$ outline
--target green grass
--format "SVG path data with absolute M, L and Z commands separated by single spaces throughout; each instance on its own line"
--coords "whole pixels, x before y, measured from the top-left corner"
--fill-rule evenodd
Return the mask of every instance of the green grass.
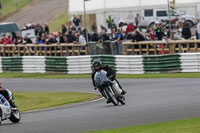
M 25 111 L 35 110 L 42 109 L 50 108 L 59 106 L 68 105 L 76 103 L 84 102 L 93 100 L 99 98 L 100 96 L 96 94 L 79 93 L 71 92 L 14 92 L 14 97 L 17 105 L 20 110 L 20 111 L 24 112 Z
M 66 24 L 69 20 L 68 11 L 66 11 L 66 12 L 62 14 L 59 16 L 58 16 L 49 23 L 50 31 L 52 32 L 56 32 L 61 31 L 61 26 L 62 24 L 66 25 Z
M 75 78 L 91 78 L 91 76 L 90 74 L 72 75 L 61 73 L 43 73 L 45 74 L 39 73 L 28 73 L 10 72 L 5 72 L 0 74 L 0 78 L 21 78 L 38 79 L 58 79 Z M 200 78 L 200 73 L 177 73 L 173 74 L 134 74 L 126 75 L 128 74 L 121 75 L 117 75 L 117 78 L 126 79 L 138 79 L 155 78 Z
M 2 11 L 1 9 L 0 11 L 2 15 L 1 16 L 3 17 L 16 11 L 20 9 L 25 6 L 31 2 L 33 1 L 31 0 L 1 0 L 2 7 Z
M 123 128 L 117 129 L 106 130 L 102 131 L 98 131 L 90 132 L 91 133 L 200 133 L 200 118 L 194 118 L 196 119 L 191 119 L 178 121 L 166 122 L 157 124 L 153 124 L 140 126 L 135 126 Z

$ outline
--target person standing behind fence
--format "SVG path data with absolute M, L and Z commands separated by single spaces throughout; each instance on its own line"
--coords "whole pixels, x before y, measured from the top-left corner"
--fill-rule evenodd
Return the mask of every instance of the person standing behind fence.
M 108 25 L 108 29 L 111 29 L 114 21 L 113 20 L 111 17 L 111 16 L 110 14 L 106 21 Z
M 134 32 L 135 31 L 135 27 L 133 22 L 129 23 L 129 24 L 126 29 L 126 34 L 128 34 L 130 32 Z
M 140 17 L 138 13 L 135 18 L 135 22 L 136 26 L 135 28 L 137 29 L 139 25 L 141 17 L 140 19 Z
M 44 30 L 46 34 L 49 34 L 50 32 L 49 28 L 47 24 L 47 21 L 44 26 Z
M 105 30 L 103 29 L 101 33 L 100 40 L 102 43 L 106 41 L 110 40 L 109 36 L 107 35 Z
M 3 38 L 2 36 L 0 44 L 1 43 L 2 44 L 6 44 L 6 34 L 3 34 Z
M 82 44 L 86 44 L 86 41 L 84 37 L 82 37 L 84 36 L 79 33 L 76 33 L 75 36 L 77 40 L 78 43 Z
M 191 33 L 190 24 L 189 23 L 185 23 L 182 31 L 182 36 L 183 38 L 188 40 L 189 39 L 191 38 L 192 34 Z
M 117 33 L 115 35 L 115 42 L 120 42 L 118 41 L 123 40 L 123 36 L 120 29 L 117 29 Z
M 154 30 L 155 32 L 155 36 L 156 36 L 158 40 L 162 40 L 164 35 L 164 29 L 161 22 L 157 25 L 157 28 L 156 26 Z
M 81 23 L 80 19 L 75 15 L 74 14 L 73 23 L 75 24 L 76 30 L 77 31 L 78 31 Z
M 23 43 L 24 44 L 32 44 L 32 40 L 27 36 L 25 36 Z
M 91 41 L 94 42 L 98 42 L 99 40 L 99 35 L 97 31 L 98 30 L 95 30 L 91 37 Z
M 67 31 L 67 29 L 64 24 L 61 25 L 62 29 L 62 35 L 64 36 Z
M 200 18 L 198 19 L 197 30 L 197 38 L 200 39 Z

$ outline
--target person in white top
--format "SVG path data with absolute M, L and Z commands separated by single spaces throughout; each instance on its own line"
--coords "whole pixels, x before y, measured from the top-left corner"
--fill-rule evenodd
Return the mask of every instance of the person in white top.
M 84 36 L 79 33 L 76 33 L 75 35 L 77 39 L 78 42 L 82 44 L 86 44 L 86 41 L 84 37 L 82 37 Z
M 200 19 L 199 17 L 197 27 L 197 31 L 198 39 L 200 39 Z

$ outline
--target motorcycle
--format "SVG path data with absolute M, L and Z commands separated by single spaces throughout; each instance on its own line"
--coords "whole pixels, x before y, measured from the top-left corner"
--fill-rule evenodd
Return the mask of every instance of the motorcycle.
M 121 95 L 122 91 L 119 86 L 118 81 L 117 83 L 114 79 L 114 81 L 112 81 L 106 76 L 107 72 L 103 70 L 96 72 L 94 78 L 95 84 L 98 89 L 103 96 L 107 99 L 111 100 L 111 101 L 115 106 L 119 105 L 120 102 L 123 106 L 125 103 L 125 98 L 122 94 Z
M 19 112 L 18 108 L 12 108 L 10 104 L 5 97 L 1 94 L 0 95 L 0 125 L 1 123 L 1 122 L 8 119 L 12 122 L 14 123 L 18 123 L 20 121 L 21 117 L 20 110 Z

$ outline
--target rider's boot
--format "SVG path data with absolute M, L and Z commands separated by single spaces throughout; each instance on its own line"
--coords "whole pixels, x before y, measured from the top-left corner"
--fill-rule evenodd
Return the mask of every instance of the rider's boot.
M 111 100 L 109 98 L 107 101 L 107 104 L 111 103 Z
M 126 91 L 122 89 L 122 93 L 120 94 L 125 95 L 127 92 Z

